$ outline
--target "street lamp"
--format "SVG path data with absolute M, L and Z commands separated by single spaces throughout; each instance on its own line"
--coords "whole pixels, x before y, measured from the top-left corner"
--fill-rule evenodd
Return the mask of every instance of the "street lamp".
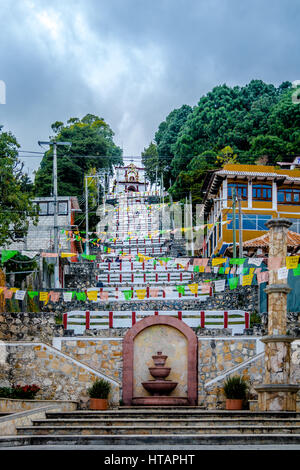
M 71 146 L 72 144 L 71 142 L 43 141 L 38 141 L 39 146 L 46 145 L 53 145 L 53 186 L 54 208 L 54 253 L 58 253 L 58 210 L 57 198 L 58 194 L 57 189 L 57 145 L 66 146 Z M 60 288 L 59 277 L 59 259 L 58 255 L 55 262 L 54 271 L 54 288 Z

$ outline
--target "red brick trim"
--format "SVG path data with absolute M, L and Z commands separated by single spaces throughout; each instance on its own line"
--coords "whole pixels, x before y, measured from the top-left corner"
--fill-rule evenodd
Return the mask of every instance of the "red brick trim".
M 197 337 L 193 330 L 186 324 L 177 318 L 164 315 L 153 316 L 147 317 L 137 322 L 125 335 L 123 343 L 123 401 L 125 406 L 132 406 L 133 390 L 133 348 L 134 338 L 144 329 L 154 325 L 168 325 L 177 329 L 186 337 L 188 345 L 188 371 L 187 375 L 188 379 L 187 388 L 187 396 L 189 405 L 194 406 L 198 404 L 198 342 Z

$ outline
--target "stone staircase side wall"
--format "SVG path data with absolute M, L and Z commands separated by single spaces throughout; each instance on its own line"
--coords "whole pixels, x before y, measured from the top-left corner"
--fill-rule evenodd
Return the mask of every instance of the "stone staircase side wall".
M 110 407 L 119 405 L 120 395 L 120 385 L 119 381 L 108 376 L 104 370 L 95 369 L 43 343 L 35 343 L 17 342 L 15 343 L 5 343 L 6 349 L 6 360 L 8 375 L 5 382 L 3 376 L 1 386 L 6 386 L 9 384 L 37 384 L 41 389 L 36 397 L 45 400 L 70 400 L 79 402 L 80 408 L 87 408 L 89 399 L 87 390 L 97 378 L 103 378 L 111 383 L 111 392 L 109 398 Z
M 254 356 L 230 368 L 226 369 L 221 373 L 216 374 L 215 378 L 212 378 L 206 381 L 203 388 L 203 395 L 202 399 L 205 400 L 207 408 L 210 409 L 220 408 L 221 409 L 225 408 L 225 397 L 222 390 L 223 384 L 228 377 L 239 375 L 243 377 L 249 384 L 249 396 L 250 400 L 257 400 L 257 393 L 255 390 L 256 385 L 263 383 L 264 371 L 264 351 L 260 352 L 260 347 Z M 291 353 L 292 357 L 291 366 L 291 383 L 300 383 L 300 372 L 299 368 L 300 358 L 300 340 L 295 340 L 291 346 Z M 199 392 L 199 404 L 201 404 L 201 395 Z M 300 403 L 300 392 L 298 392 L 298 399 Z

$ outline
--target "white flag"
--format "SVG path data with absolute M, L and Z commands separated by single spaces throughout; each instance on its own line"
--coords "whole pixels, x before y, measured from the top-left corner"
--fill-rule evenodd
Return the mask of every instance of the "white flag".
M 64 292 L 63 295 L 63 300 L 66 302 L 68 302 L 72 300 L 72 294 L 74 293 L 70 292 Z
M 285 267 L 281 267 L 283 268 L 279 268 L 277 272 L 278 276 L 278 279 L 287 279 L 288 275 L 288 269 Z
M 26 291 L 22 290 L 19 290 L 15 292 L 15 299 L 20 300 L 24 300 L 24 298 Z
M 248 264 L 254 264 L 256 266 L 260 266 L 261 264 L 263 259 L 261 258 L 249 258 L 248 260 Z
M 215 287 L 215 292 L 219 292 L 224 291 L 225 287 L 225 279 L 221 280 L 214 281 Z

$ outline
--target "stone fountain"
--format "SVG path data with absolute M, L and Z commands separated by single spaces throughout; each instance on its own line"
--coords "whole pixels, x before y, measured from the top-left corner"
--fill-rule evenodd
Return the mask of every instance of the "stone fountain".
M 163 355 L 160 350 L 157 354 L 152 356 L 154 367 L 148 367 L 150 373 L 154 379 L 142 383 L 145 390 L 151 394 L 151 396 L 139 397 L 133 397 L 133 404 L 138 405 L 186 405 L 188 401 L 186 397 L 168 396 L 176 387 L 179 383 L 166 379 L 170 374 L 171 368 L 164 365 L 168 357 L 169 356 Z

